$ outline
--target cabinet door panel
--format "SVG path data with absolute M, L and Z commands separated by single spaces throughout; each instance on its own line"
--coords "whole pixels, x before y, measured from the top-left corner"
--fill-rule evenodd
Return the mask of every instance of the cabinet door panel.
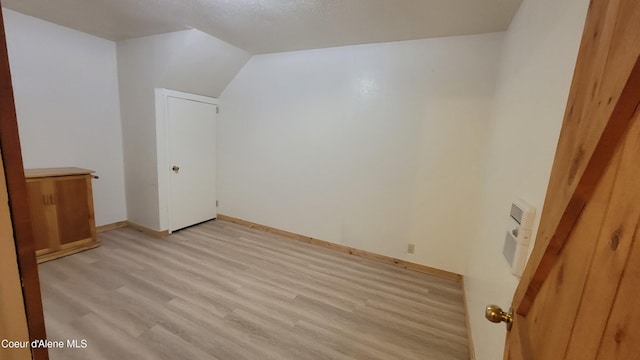
M 55 208 L 50 200 L 52 192 L 52 184 L 49 180 L 38 179 L 31 181 L 27 181 L 27 191 L 29 199 L 29 203 L 33 235 L 35 246 L 37 256 L 38 255 L 50 252 L 55 249 L 57 242 L 57 229 Z
M 91 197 L 89 184 L 86 176 L 68 176 L 54 179 L 54 190 L 58 221 L 59 242 L 61 246 L 74 242 L 82 240 L 91 240 L 93 235 L 91 225 L 93 222 L 93 213 L 90 205 Z

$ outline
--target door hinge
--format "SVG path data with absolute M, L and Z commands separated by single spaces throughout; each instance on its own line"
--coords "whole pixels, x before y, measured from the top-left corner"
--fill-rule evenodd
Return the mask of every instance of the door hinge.
M 216 201 L 216 207 L 220 206 L 219 205 L 219 201 L 217 199 Z
M 216 114 L 220 113 L 219 112 L 219 108 L 217 104 L 216 106 Z

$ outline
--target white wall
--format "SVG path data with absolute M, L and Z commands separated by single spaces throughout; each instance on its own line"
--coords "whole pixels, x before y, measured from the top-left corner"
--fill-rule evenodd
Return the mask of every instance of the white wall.
M 517 284 L 517 279 L 511 275 L 507 264 L 502 255 L 502 249 L 510 202 L 513 197 L 522 197 L 537 208 L 539 221 L 571 81 L 589 0 L 556 1 L 552 0 L 524 0 L 507 33 L 489 135 L 488 149 L 484 180 L 482 205 L 477 212 L 480 216 L 479 227 L 471 239 L 473 251 L 465 277 L 465 282 L 476 354 L 479 360 L 493 360 L 502 358 L 506 327 L 489 323 L 484 318 L 484 307 L 492 302 L 508 308 Z
M 167 230 L 160 225 L 157 165 L 155 108 L 154 101 L 154 88 L 159 87 L 213 97 L 217 97 L 250 57 L 248 53 L 200 31 L 195 29 L 117 42 L 117 48 L 121 109 L 124 137 L 124 144 L 127 202 L 129 221 L 156 230 Z
M 484 158 L 485 136 L 502 43 L 502 34 L 481 35 L 355 46 L 254 56 L 222 94 L 218 135 L 219 163 L 218 174 L 220 213 L 333 242 L 462 274 L 467 258 L 470 222 L 476 213 L 480 162 Z M 407 243 L 416 243 L 415 255 L 406 254 Z
M 115 43 L 9 10 L 3 9 L 9 57 L 24 164 L 26 168 L 75 166 L 95 170 L 100 179 L 93 182 L 95 213 L 96 222 L 98 226 L 127 219 L 123 167 L 122 140 L 117 78 L 116 47 Z

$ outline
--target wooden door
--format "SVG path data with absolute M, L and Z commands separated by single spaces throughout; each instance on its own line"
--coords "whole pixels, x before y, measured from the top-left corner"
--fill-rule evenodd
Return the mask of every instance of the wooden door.
M 504 359 L 580 359 L 638 359 L 640 339 L 640 301 L 635 293 L 640 281 L 640 185 L 640 3 L 636 0 L 591 0 L 571 90 L 535 246 L 513 300 L 513 327 L 507 336 Z
M 3 184 L 6 184 L 15 249 L 19 271 L 19 275 L 2 272 L 4 282 L 5 278 L 12 278 L 23 284 L 11 290 L 2 289 L 0 295 L 17 297 L 22 289 L 24 310 L 26 315 L 29 340 L 43 339 L 47 338 L 45 329 L 36 259 L 28 206 L 29 200 L 27 195 L 15 109 L 2 12 L 0 10 L 0 145 L 4 174 Z M 34 360 L 48 360 L 48 350 L 44 348 L 36 348 L 31 350 L 31 355 Z M 11 253 L 2 249 L 0 253 L 0 265 L 10 265 Z M 0 318 L 10 321 L 18 313 L 9 313 L 6 318 L 4 314 Z M 4 312 L 5 300 L 3 299 L 0 306 Z M 16 327 L 21 326 L 17 320 L 12 326 Z M 9 229 L 3 223 L 1 229 Z M 8 358 L 3 355 L 2 359 Z M 6 200 L 2 202 L 7 205 Z
M 2 261 L 0 261 L 0 339 L 9 339 L 17 341 L 29 342 L 29 335 L 20 278 L 13 233 L 13 228 L 10 215 L 9 202 L 2 158 L 0 153 L 0 254 L 2 254 Z M 13 360 L 24 360 L 31 359 L 31 353 L 29 347 L 13 349 L 0 346 L 0 359 Z
M 217 217 L 216 196 L 216 105 L 209 103 L 176 97 L 170 95 L 167 100 L 168 136 L 168 151 L 170 187 L 170 204 L 169 229 L 173 231 L 205 221 L 213 219 Z

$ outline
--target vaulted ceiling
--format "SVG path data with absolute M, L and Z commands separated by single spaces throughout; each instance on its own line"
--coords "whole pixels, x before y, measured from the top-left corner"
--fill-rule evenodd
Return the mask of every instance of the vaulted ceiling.
M 19 12 L 104 38 L 112 40 L 120 40 L 193 28 L 200 30 L 254 54 L 370 43 L 496 32 L 506 30 L 522 0 L 2 0 L 3 6 Z

